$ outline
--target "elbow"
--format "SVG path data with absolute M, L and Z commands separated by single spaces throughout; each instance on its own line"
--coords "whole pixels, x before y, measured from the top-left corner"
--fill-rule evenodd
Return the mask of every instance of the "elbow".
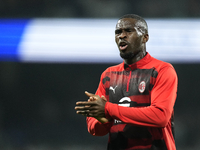
M 168 123 L 168 119 L 165 118 L 167 117 L 163 118 L 158 121 L 157 122 L 156 126 L 160 128 L 162 128 L 166 127 Z
M 158 120 L 154 122 L 156 122 L 156 126 L 162 128 L 166 127 L 168 125 L 170 118 L 170 113 L 167 111 L 162 110 L 157 117 L 157 119 L 155 120 Z

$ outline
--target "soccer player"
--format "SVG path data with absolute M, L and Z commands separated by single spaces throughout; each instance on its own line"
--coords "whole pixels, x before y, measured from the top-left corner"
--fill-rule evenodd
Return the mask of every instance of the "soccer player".
M 174 116 L 173 109 L 177 94 L 177 87 L 178 81 L 176 72 L 171 64 L 153 58 L 146 50 L 146 43 L 149 39 L 147 23 L 142 17 L 134 14 L 127 14 L 120 18 L 116 24 L 115 35 L 115 40 L 121 56 L 124 61 L 120 64 L 107 68 L 102 74 L 98 88 L 95 94 L 86 92 L 86 94 L 89 98 L 88 101 L 81 101 L 76 103 L 75 109 L 77 114 L 81 114 L 86 116 L 87 126 L 89 133 L 95 136 L 102 136 L 109 133 L 109 137 L 107 149 L 110 150 L 176 150 L 174 135 L 174 124 L 173 120 Z

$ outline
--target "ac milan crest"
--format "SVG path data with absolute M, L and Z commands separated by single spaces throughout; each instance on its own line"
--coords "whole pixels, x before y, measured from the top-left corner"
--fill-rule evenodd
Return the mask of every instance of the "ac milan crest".
M 139 92 L 142 93 L 145 91 L 146 85 L 145 81 L 141 81 L 138 87 Z

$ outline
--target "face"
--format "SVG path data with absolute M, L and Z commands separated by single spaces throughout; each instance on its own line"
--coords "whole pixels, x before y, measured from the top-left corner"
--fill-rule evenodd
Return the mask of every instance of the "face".
M 141 52 L 145 51 L 146 54 L 145 44 L 148 39 L 146 37 L 147 34 L 143 33 L 140 29 L 138 23 L 135 19 L 131 18 L 124 18 L 119 20 L 116 26 L 115 35 L 115 40 L 120 52 L 120 56 L 124 59 L 137 59 L 138 54 Z

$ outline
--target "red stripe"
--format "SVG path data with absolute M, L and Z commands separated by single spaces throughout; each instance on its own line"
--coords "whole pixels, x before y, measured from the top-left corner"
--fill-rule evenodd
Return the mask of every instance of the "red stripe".
M 132 95 L 134 96 L 130 96 L 128 97 L 132 100 L 130 101 L 133 101 L 139 104 L 145 103 L 149 103 L 149 105 L 151 101 L 149 95 Z
M 123 131 L 125 126 L 127 125 L 125 124 L 116 124 L 118 125 L 113 125 L 110 130 L 111 133 L 122 132 Z

